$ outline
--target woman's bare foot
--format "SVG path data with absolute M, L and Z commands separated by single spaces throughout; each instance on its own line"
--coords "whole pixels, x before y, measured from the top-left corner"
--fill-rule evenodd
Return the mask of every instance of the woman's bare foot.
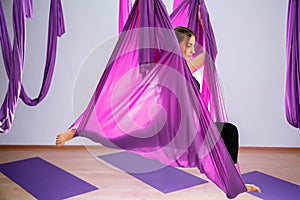
M 56 140 L 56 146 L 59 147 L 63 146 L 65 143 L 73 138 L 76 132 L 76 129 L 74 128 L 70 130 L 68 130 L 66 131 L 57 135 Z
M 258 187 L 252 184 L 245 184 L 246 188 L 247 188 L 247 192 L 256 192 L 261 193 L 261 189 Z

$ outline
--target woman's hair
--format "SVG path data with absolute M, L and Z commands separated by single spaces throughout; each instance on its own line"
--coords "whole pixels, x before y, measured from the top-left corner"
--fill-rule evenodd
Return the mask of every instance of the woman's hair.
M 179 26 L 174 29 L 178 42 L 180 43 L 184 38 L 186 35 L 189 38 L 193 36 L 195 36 L 194 32 L 191 30 L 187 28 L 182 26 Z

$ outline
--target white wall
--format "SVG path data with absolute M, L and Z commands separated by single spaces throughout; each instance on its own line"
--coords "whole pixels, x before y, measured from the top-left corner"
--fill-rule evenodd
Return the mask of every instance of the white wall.
M 287 1 L 273 0 L 260 1 L 256 0 L 241 1 L 237 0 L 229 0 L 224 3 L 217 0 L 206 0 L 216 38 L 219 53 L 217 59 L 217 65 L 222 81 L 222 86 L 229 119 L 237 125 L 240 131 L 240 146 L 259 146 L 300 147 L 300 135 L 299 130 L 289 125 L 285 119 L 284 102 L 285 68 L 285 40 Z M 12 129 L 8 134 L 0 135 L 0 144 L 27 145 L 54 145 L 56 133 L 66 130 L 87 103 L 105 66 L 101 63 L 105 63 L 109 56 L 116 38 L 118 14 L 118 0 L 63 0 L 66 34 L 59 38 L 55 72 L 50 90 L 44 101 L 36 107 L 28 107 L 20 100 L 16 111 Z M 27 47 L 23 82 L 28 93 L 32 97 L 37 97 L 40 87 L 44 68 L 48 23 L 49 1 L 40 1 L 34 0 L 34 19 L 27 19 Z M 0 60 L 0 103 L 3 102 L 8 83 L 2 60 Z M 11 1 L 2 1 L 11 34 Z M 173 0 L 163 0 L 170 11 Z M 81 144 L 81 140 L 77 139 L 69 144 Z M 94 66 L 88 64 L 93 62 Z

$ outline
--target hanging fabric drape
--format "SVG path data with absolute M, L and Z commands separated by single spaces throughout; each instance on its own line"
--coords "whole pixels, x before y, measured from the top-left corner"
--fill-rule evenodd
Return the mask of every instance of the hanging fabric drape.
M 196 167 L 225 192 L 228 198 L 233 198 L 246 190 L 240 175 L 236 169 L 211 116 L 182 54 L 166 9 L 161 0 L 137 0 L 134 4 L 125 25 L 93 95 L 86 109 L 70 128 L 77 128 L 75 136 L 86 137 L 107 147 L 134 152 L 149 158 L 157 160 L 168 165 L 183 167 Z
M 57 36 L 61 36 L 64 32 L 64 23 L 61 3 L 60 0 L 51 0 L 50 9 L 49 21 L 48 40 L 46 60 L 44 75 L 42 86 L 38 97 L 34 99 L 29 98 L 22 84 L 22 78 L 24 62 L 26 34 L 26 17 L 31 18 L 33 15 L 32 4 L 32 0 L 14 0 L 13 5 L 13 19 L 14 39 L 13 46 L 11 46 L 4 14 L 1 2 L 0 3 L 0 20 L 1 26 L 0 39 L 4 64 L 6 72 L 7 73 L 9 82 L 8 87 L 4 101 L 1 107 L 0 116 L 0 133 L 7 133 L 11 128 L 15 112 L 19 97 L 20 96 L 26 105 L 34 106 L 41 102 L 45 97 L 49 89 L 53 74 L 56 56 Z
M 48 38 L 46 58 L 45 66 L 42 84 L 39 94 L 37 98 L 33 99 L 30 98 L 25 91 L 23 84 L 22 83 L 21 97 L 24 103 L 30 106 L 34 106 L 40 103 L 46 96 L 49 90 L 54 70 L 56 58 L 57 42 L 57 37 L 61 37 L 65 32 L 63 12 L 61 2 L 61 0 L 51 0 L 50 5 L 49 19 L 48 30 Z
M 209 16 L 204 0 L 174 0 L 173 7 L 174 10 L 170 16 L 171 22 L 174 28 L 178 26 L 182 26 L 186 27 L 190 29 L 195 33 L 197 43 L 195 56 L 199 54 L 203 51 L 204 44 L 208 55 L 206 60 L 205 60 L 201 93 L 209 110 L 214 121 L 219 122 L 227 122 L 227 116 L 220 86 L 219 81 L 217 70 L 215 65 L 215 61 L 217 53 L 217 49 L 214 35 L 210 21 Z M 128 7 L 128 1 L 120 0 L 120 8 L 124 9 Z M 124 19 L 123 15 L 118 19 L 122 22 Z M 119 24 L 120 27 L 120 21 Z
M 217 49 L 214 35 L 210 21 L 209 16 L 204 0 L 183 0 L 175 9 L 170 16 L 173 27 L 182 26 L 186 27 L 190 29 L 195 33 L 198 46 L 195 50 L 195 55 L 200 54 L 203 50 L 204 45 L 208 54 L 208 55 L 205 61 L 204 68 L 202 86 L 202 95 L 214 121 L 221 122 L 227 122 L 227 116 L 219 83 L 218 74 L 215 65 L 215 61 L 217 53 Z M 174 6 L 175 8 L 175 1 Z
M 0 132 L 5 133 L 10 129 L 14 116 L 14 114 L 18 101 L 21 88 L 23 66 L 24 56 L 25 28 L 25 7 L 23 1 L 13 1 L 13 24 L 14 36 L 13 47 L 11 50 L 11 46 L 2 46 L 5 45 L 10 45 L 9 40 L 8 33 L 6 28 L 6 24 L 2 7 L 2 3 L 0 8 L 1 26 L 1 42 L 2 48 L 3 56 L 11 56 L 9 57 L 3 58 L 9 80 L 8 87 L 4 101 L 1 107 L 0 116 Z M 9 52 L 3 52 L 4 50 Z
M 300 59 L 299 47 L 300 45 L 299 37 L 300 15 L 300 5 L 298 0 L 290 0 L 288 7 L 287 25 L 286 42 L 286 75 L 285 98 L 285 108 L 286 118 L 289 124 L 295 127 L 300 129 Z
M 121 33 L 123 28 L 125 24 L 127 19 L 128 19 L 129 14 L 132 7 L 132 0 L 120 0 L 119 3 L 119 19 L 118 32 Z
M 175 10 L 182 1 L 183 0 L 174 0 L 173 5 L 173 12 Z

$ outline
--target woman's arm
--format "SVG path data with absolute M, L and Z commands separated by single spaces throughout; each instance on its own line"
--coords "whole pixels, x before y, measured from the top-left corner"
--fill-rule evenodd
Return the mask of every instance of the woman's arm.
M 200 54 L 196 57 L 193 59 L 189 61 L 188 60 L 188 65 L 190 69 L 190 70 L 192 73 L 201 68 L 204 64 L 207 52 L 206 54 L 206 45 L 205 36 L 203 39 L 203 44 L 204 52 Z M 200 4 L 198 10 L 198 15 L 199 19 L 202 29 L 203 33 L 204 31 L 204 26 L 202 16 L 200 12 Z
M 206 51 L 204 51 L 204 52 L 200 54 L 196 57 L 193 59 L 188 61 L 188 65 L 190 69 L 190 70 L 192 73 L 201 68 L 204 64 L 206 55 Z

